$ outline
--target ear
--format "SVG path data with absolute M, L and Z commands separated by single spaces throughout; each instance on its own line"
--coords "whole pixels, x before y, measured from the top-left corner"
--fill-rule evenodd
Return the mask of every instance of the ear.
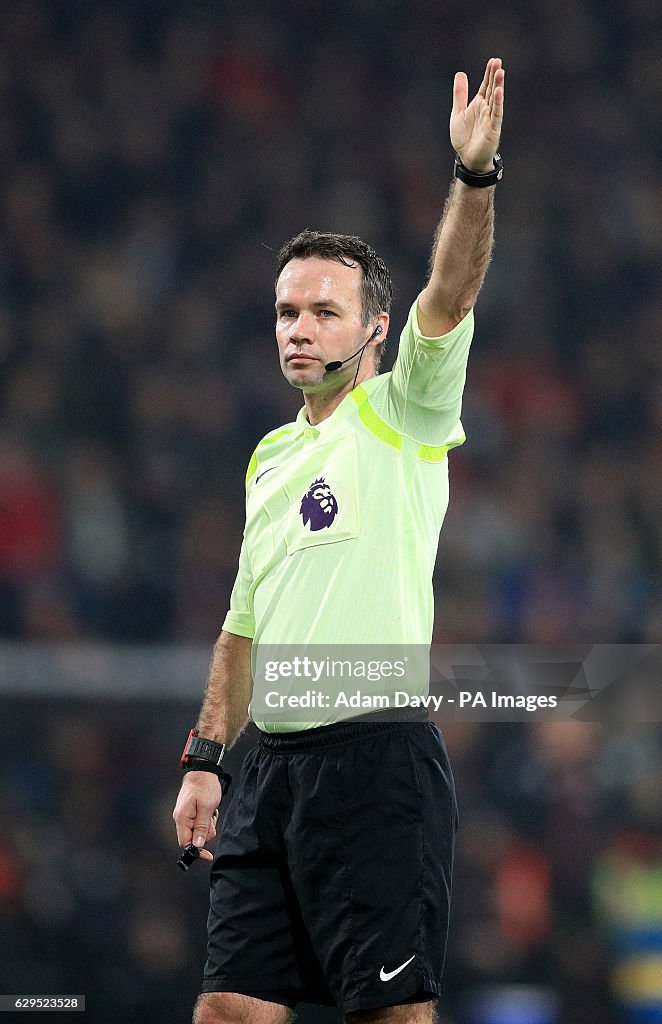
M 371 340 L 370 345 L 376 347 L 383 344 L 386 340 L 390 319 L 389 314 L 385 312 L 381 312 L 376 316 L 371 319 L 370 334 L 374 333 L 378 327 L 379 329 L 375 337 Z
M 370 343 L 368 348 L 372 350 L 372 357 L 374 361 L 374 367 L 375 373 L 379 372 L 381 360 L 387 339 L 387 334 L 389 326 L 390 318 L 388 313 L 383 312 L 373 319 L 373 326 L 372 330 L 374 331 L 376 327 L 380 327 L 381 331 Z

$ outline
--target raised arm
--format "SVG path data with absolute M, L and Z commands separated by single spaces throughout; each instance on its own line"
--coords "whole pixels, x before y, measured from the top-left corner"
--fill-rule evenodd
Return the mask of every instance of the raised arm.
M 423 335 L 437 337 L 451 331 L 474 305 L 484 279 L 492 250 L 494 216 L 493 212 L 494 186 L 475 187 L 457 179 L 453 181 L 433 243 L 429 281 L 419 297 L 418 312 L 419 326 Z M 468 80 L 465 73 L 459 72 L 455 75 L 450 123 L 450 140 L 464 167 L 476 174 L 484 174 L 493 170 L 500 137 L 503 114 L 505 72 L 500 58 L 491 58 L 487 64 L 484 77 L 476 96 L 468 104 Z
M 223 631 L 215 644 L 205 695 L 197 725 L 200 735 L 230 747 L 237 739 L 247 724 L 252 685 L 251 668 L 251 639 Z M 190 771 L 185 774 L 173 814 L 180 846 L 184 847 L 192 842 L 201 847 L 216 836 L 217 809 L 221 801 L 221 785 L 216 775 L 205 771 Z M 209 851 L 201 850 L 201 858 L 209 860 L 214 859 Z

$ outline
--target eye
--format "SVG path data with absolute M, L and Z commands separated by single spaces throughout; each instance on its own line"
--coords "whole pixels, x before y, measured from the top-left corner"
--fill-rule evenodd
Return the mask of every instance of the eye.
M 324 309 L 320 311 L 320 315 L 325 318 L 330 317 L 332 317 L 336 315 L 333 310 Z
M 289 309 L 284 309 L 279 313 L 279 317 L 282 318 L 296 317 L 296 311 Z

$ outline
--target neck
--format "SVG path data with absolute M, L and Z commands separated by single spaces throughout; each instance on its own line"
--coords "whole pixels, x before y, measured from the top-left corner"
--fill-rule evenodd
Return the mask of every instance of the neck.
M 330 416 L 349 393 L 366 380 L 371 378 L 375 374 L 369 371 L 361 373 L 354 384 L 354 375 L 349 376 L 340 389 L 331 393 L 324 391 L 303 392 L 307 418 L 312 427 Z

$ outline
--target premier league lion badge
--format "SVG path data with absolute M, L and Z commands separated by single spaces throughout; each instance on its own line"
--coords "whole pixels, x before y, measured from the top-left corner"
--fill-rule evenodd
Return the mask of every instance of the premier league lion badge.
M 338 511 L 338 505 L 336 499 L 331 490 L 323 478 L 319 478 L 312 483 L 301 503 L 300 510 L 304 525 L 310 524 L 310 530 L 314 532 L 330 526 L 334 521 Z

